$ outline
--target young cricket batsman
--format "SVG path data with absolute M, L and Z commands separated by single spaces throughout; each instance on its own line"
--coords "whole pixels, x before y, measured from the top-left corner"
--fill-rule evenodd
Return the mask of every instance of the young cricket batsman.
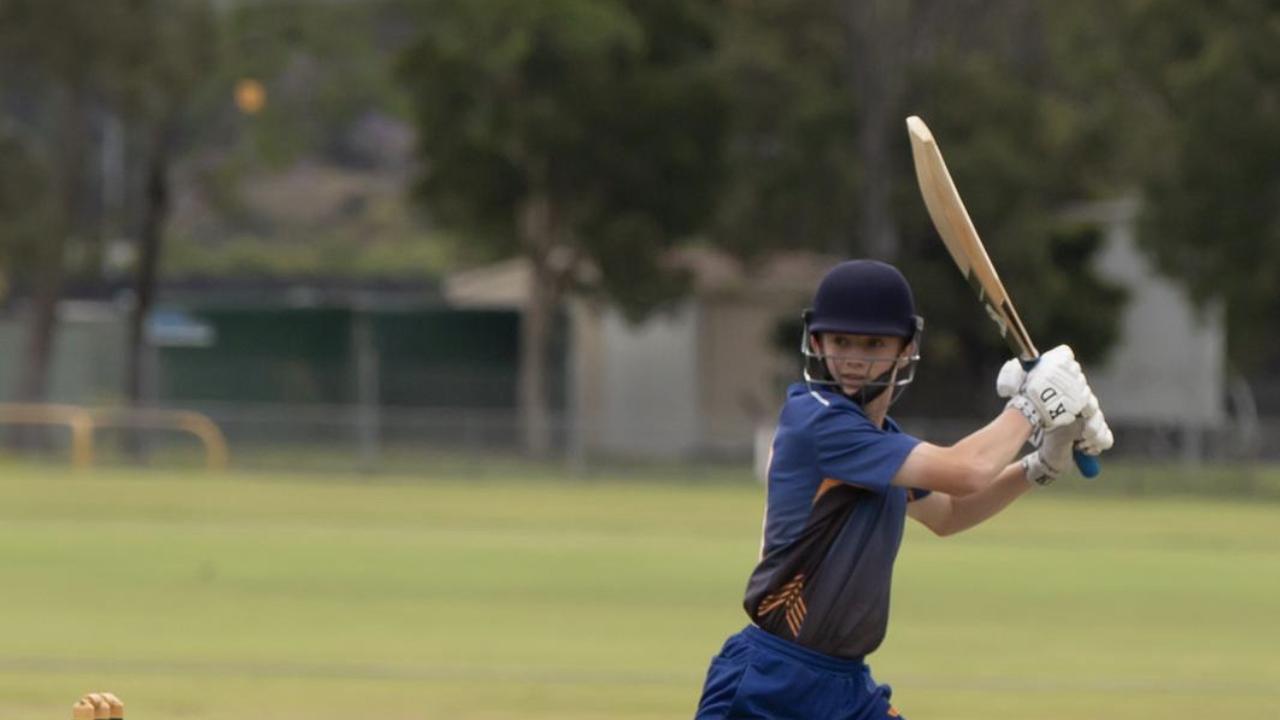
M 747 584 L 744 606 L 751 623 L 727 640 L 708 671 L 696 718 L 864 720 L 901 717 L 890 703 L 890 688 L 873 680 L 864 659 L 882 643 L 887 625 L 892 571 L 907 515 L 942 537 L 968 529 L 995 515 L 1030 489 L 1049 484 L 1071 465 L 1073 447 L 1094 455 L 1112 446 L 1112 435 L 1071 349 L 1062 345 L 1044 354 L 1029 372 L 1013 359 L 1000 372 L 996 389 L 1009 403 L 993 421 L 951 446 L 934 445 L 903 433 L 886 411 L 915 375 L 923 326 L 907 281 L 895 267 L 869 259 L 839 263 L 823 278 L 803 319 L 804 382 L 789 387 L 771 450 L 761 557 Z M 1037 449 L 1015 460 L 1028 439 Z

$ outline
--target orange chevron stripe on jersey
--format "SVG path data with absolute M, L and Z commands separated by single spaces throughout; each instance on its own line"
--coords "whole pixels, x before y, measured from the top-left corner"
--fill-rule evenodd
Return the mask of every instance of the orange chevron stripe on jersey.
M 807 613 L 807 607 L 802 596 L 805 576 L 801 573 L 795 576 L 792 580 L 764 598 L 758 607 L 757 614 L 762 616 L 783 608 L 786 623 L 793 636 L 797 636 Z

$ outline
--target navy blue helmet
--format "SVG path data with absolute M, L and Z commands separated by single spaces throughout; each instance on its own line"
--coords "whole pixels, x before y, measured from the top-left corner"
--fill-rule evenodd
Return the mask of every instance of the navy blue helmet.
M 899 270 L 890 264 L 874 260 L 860 259 L 839 263 L 825 275 L 815 293 L 811 309 L 805 311 L 802 349 L 805 359 L 805 380 L 811 384 L 840 386 L 828 373 L 825 356 L 818 353 L 809 342 L 812 336 L 828 332 L 900 337 L 906 340 L 906 362 L 869 382 L 860 390 L 856 399 L 865 404 L 890 387 L 895 389 L 894 400 L 914 378 L 915 367 L 919 359 L 918 349 L 924 321 L 916 312 L 914 298 L 908 282 Z

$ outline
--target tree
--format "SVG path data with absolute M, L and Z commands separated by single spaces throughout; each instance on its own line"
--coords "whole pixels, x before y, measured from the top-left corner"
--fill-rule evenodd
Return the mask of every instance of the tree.
M 1120 104 L 1102 102 L 1090 88 L 1094 58 L 1086 40 L 1090 16 L 1067 5 L 1041 6 L 1008 0 L 983 3 L 921 0 L 896 3 L 825 0 L 801 5 L 760 2 L 734 3 L 724 45 L 724 64 L 734 107 L 729 156 L 731 181 L 718 217 L 717 240 L 751 256 L 782 248 L 804 247 L 897 260 L 914 280 L 920 306 L 930 318 L 926 351 L 955 371 L 942 382 L 968 387 L 1007 352 L 972 303 L 954 301 L 969 295 L 939 242 L 920 201 L 903 122 L 907 114 L 922 114 L 939 137 L 965 200 L 1006 280 L 1040 342 L 1070 341 L 1087 357 L 1099 357 L 1118 333 L 1116 307 L 1124 294 L 1095 276 L 1089 263 L 1100 242 L 1099 234 L 1061 220 L 1063 208 L 1081 200 L 1111 197 L 1118 185 L 1119 134 L 1107 132 Z M 930 393 L 911 393 L 908 402 Z
M 839 0 L 839 10 L 846 43 L 842 74 L 849 93 L 859 105 L 854 134 L 858 162 L 862 173 L 858 188 L 859 221 L 857 227 L 860 243 L 870 255 L 890 261 L 897 259 L 900 244 L 898 224 L 891 203 L 893 188 L 898 176 L 893 150 L 902 133 L 902 109 L 909 90 L 913 66 L 945 29 L 961 23 L 943 24 L 942 20 L 960 21 L 974 10 L 966 2 L 946 0 Z
M 847 89 L 844 72 L 846 43 L 836 3 L 829 0 L 808 3 L 747 2 L 730 4 L 722 37 L 719 65 L 722 81 L 732 110 L 725 143 L 726 181 L 719 198 L 714 234 L 716 244 L 749 259 L 781 246 L 853 254 L 860 246 L 856 241 L 860 204 L 855 201 L 862 176 L 854 131 L 858 118 L 857 97 Z
M 1102 242 L 1099 231 L 1064 219 L 1064 210 L 1081 201 L 1112 198 L 1125 190 L 1124 169 L 1113 166 L 1123 136 L 1106 125 L 1119 105 L 1100 101 L 1098 87 L 1089 85 L 1094 76 L 1079 69 L 1088 49 L 1075 39 L 1087 17 L 1071 15 L 1071 8 L 1031 8 L 1017 2 L 1008 8 L 995 7 L 973 14 L 966 35 L 937 35 L 927 57 L 916 65 L 907 107 L 926 118 L 940 142 L 964 200 L 1028 326 L 1041 345 L 1068 341 L 1085 360 L 1101 359 L 1119 333 L 1117 308 L 1126 300 L 1123 289 L 1098 277 L 1090 262 Z M 946 299 L 965 293 L 922 208 L 907 151 L 899 155 L 906 180 L 894 202 L 904 222 L 904 262 L 932 281 L 923 298 L 937 319 L 930 342 L 972 374 L 998 361 L 1005 351 L 982 316 Z
M 397 149 L 402 137 L 410 135 L 408 94 L 394 76 L 393 66 L 417 26 L 404 0 L 364 0 L 356 3 L 217 3 L 218 62 L 202 70 L 196 111 L 185 114 L 177 173 L 186 190 L 213 211 L 194 223 L 191 215 L 175 215 L 162 269 L 168 279 L 250 274 L 277 277 L 349 276 L 418 278 L 438 272 L 450 260 L 447 244 L 425 241 L 423 222 L 401 187 L 413 166 L 411 154 Z M 246 192 L 253 187 L 281 187 L 305 175 L 335 191 L 334 179 L 348 189 L 268 204 Z M 259 88 L 259 106 L 232 106 L 233 88 Z
M 800 4 L 744 2 L 732 4 L 723 60 L 735 103 L 735 140 L 730 145 L 735 181 L 721 213 L 722 229 L 733 244 L 746 250 L 776 244 L 763 235 L 843 255 L 864 254 L 891 261 L 899 257 L 900 223 L 893 202 L 896 187 L 911 177 L 901 175 L 902 122 L 910 98 L 920 90 L 920 70 L 935 59 L 941 46 L 962 40 L 970 43 L 971 54 L 983 54 L 995 17 L 1027 15 L 1016 3 L 978 3 L 961 0 L 822 0 Z
M 6 300 L 16 275 L 30 265 L 30 256 L 38 244 L 51 211 L 49 193 L 45 191 L 48 181 L 45 165 L 32 155 L 32 143 L 20 137 L 13 128 L 0 127 L 0 302 Z
M 538 454 L 549 448 L 547 354 L 553 316 L 562 299 L 588 271 L 597 273 L 601 290 L 637 315 L 678 291 L 679 283 L 663 271 L 663 251 L 698 230 L 710 215 L 720 170 L 720 140 L 725 108 L 713 71 L 716 3 L 709 0 L 554 0 L 532 3 L 521 0 L 438 0 L 429 4 L 423 34 L 404 56 L 400 73 L 414 97 L 424 172 L 416 190 L 439 223 L 459 229 L 489 257 L 516 254 L 529 260 L 533 281 L 521 328 L 520 402 L 527 449 Z
M 0 3 L 0 64 L 8 65 L 11 82 L 5 95 L 21 111 L 9 114 L 21 130 L 16 135 L 26 143 L 26 156 L 37 160 L 52 189 L 51 208 L 40 239 L 32 244 L 30 256 L 32 311 L 18 389 L 20 400 L 37 401 L 44 397 L 56 318 L 56 309 L 66 272 L 66 254 L 73 237 L 86 235 L 87 179 L 92 113 L 99 94 L 111 91 L 125 57 L 116 39 L 129 33 L 128 3 L 121 0 L 89 4 L 67 1 L 5 0 Z
M 141 216 L 136 229 L 136 262 L 133 272 L 134 303 L 130 311 L 125 386 L 127 398 L 133 406 L 142 405 L 144 398 L 144 357 L 146 350 L 145 326 L 154 303 L 164 232 L 170 209 L 171 173 L 182 137 L 201 124 L 192 109 L 204 86 L 204 69 L 214 65 L 217 57 L 217 26 L 210 7 L 202 0 L 180 2 L 146 3 L 135 7 L 136 37 L 142 47 L 120 100 L 120 112 L 137 127 L 142 151 Z
M 242 2 L 229 9 L 223 18 L 224 57 L 217 69 L 225 83 L 249 77 L 260 81 L 267 90 L 266 102 L 250 123 L 239 129 L 244 135 L 240 148 L 251 148 L 256 161 L 269 166 L 286 166 L 300 157 L 322 157 L 333 162 L 352 162 L 350 149 L 343 145 L 352 124 L 372 108 L 394 114 L 407 114 L 404 95 L 393 74 L 394 54 L 408 42 L 413 23 L 402 0 L 364 0 L 354 3 L 316 3 Z
M 78 245 L 97 257 L 104 216 L 114 210 L 100 201 L 110 184 L 118 196 L 142 195 L 136 229 L 127 217 L 114 218 L 121 231 L 136 230 L 135 304 L 130 319 L 127 394 L 136 404 L 141 394 L 141 354 L 144 324 L 154 293 L 160 244 L 167 210 L 168 174 L 174 144 L 189 97 L 212 58 L 212 10 L 204 0 L 159 3 L 152 0 L 108 0 L 89 4 L 64 1 L 3 0 L 0 4 L 0 52 L 13 68 L 9 94 L 12 124 L 19 129 L 10 136 L 22 139 L 22 156 L 38 161 L 27 174 L 38 173 L 50 179 L 54 207 L 35 202 L 22 209 L 11 203 L 14 220 L 36 237 L 23 244 L 31 278 L 32 313 L 18 394 L 21 399 L 35 402 L 44 396 L 62 286 L 68 272 L 97 272 L 93 269 L 67 267 L 68 249 Z M 127 151 L 125 172 L 110 178 L 99 178 L 89 158 L 99 150 L 100 129 L 109 122 L 125 128 L 119 142 Z M 133 176 L 140 178 L 143 192 L 131 193 Z
M 1257 372 L 1265 363 L 1280 360 L 1280 341 L 1275 334 L 1275 320 L 1280 314 L 1280 133 L 1280 5 L 1264 0 L 1235 0 L 1220 2 L 1162 0 L 1121 5 L 1118 21 L 1130 62 L 1117 76 L 1130 88 L 1128 110 L 1144 124 L 1133 136 L 1149 157 L 1142 176 L 1143 208 L 1140 241 L 1165 272 L 1184 283 L 1198 302 L 1220 299 L 1225 304 L 1229 355 L 1234 366 Z

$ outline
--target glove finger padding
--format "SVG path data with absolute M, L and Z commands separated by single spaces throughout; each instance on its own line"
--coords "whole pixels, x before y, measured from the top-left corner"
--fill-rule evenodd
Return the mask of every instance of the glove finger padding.
M 1002 398 L 1011 398 L 1021 390 L 1025 382 L 1027 374 L 1019 359 L 1015 358 L 1006 362 L 1001 368 L 997 377 L 996 386 L 997 395 Z
M 1019 358 L 1014 358 L 1005 362 L 999 371 L 996 383 L 997 395 L 1003 398 L 1011 398 L 1022 390 L 1027 378 L 1027 371 Z M 1073 351 L 1067 345 L 1060 345 L 1041 356 L 1037 362 L 1047 361 L 1053 363 L 1074 359 Z M 1074 366 L 1079 369 L 1078 362 Z
M 1040 355 L 1040 360 L 1042 363 L 1047 362 L 1053 364 L 1063 364 L 1073 362 L 1075 358 L 1073 350 L 1067 345 L 1061 344 Z
M 1114 437 L 1102 411 L 1098 409 L 1093 415 L 1089 416 L 1085 422 L 1080 439 L 1075 445 L 1087 454 L 1096 455 L 1111 448 L 1114 444 Z
M 1089 418 L 1100 412 L 1100 407 L 1095 395 L 1092 392 L 1091 388 L 1088 388 L 1089 392 L 1089 396 L 1084 406 L 1079 414 L 1082 417 Z
M 1021 462 L 1028 481 L 1041 486 L 1050 484 L 1062 473 L 1072 467 L 1072 451 L 1083 431 L 1086 421 L 1082 418 L 1077 418 L 1067 425 L 1045 430 L 1040 448 L 1024 457 Z
M 1046 462 L 1052 466 L 1058 473 L 1072 466 L 1072 452 L 1077 442 L 1081 437 L 1085 422 L 1081 417 L 1067 425 L 1050 430 L 1046 430 L 1044 439 L 1039 451 Z

